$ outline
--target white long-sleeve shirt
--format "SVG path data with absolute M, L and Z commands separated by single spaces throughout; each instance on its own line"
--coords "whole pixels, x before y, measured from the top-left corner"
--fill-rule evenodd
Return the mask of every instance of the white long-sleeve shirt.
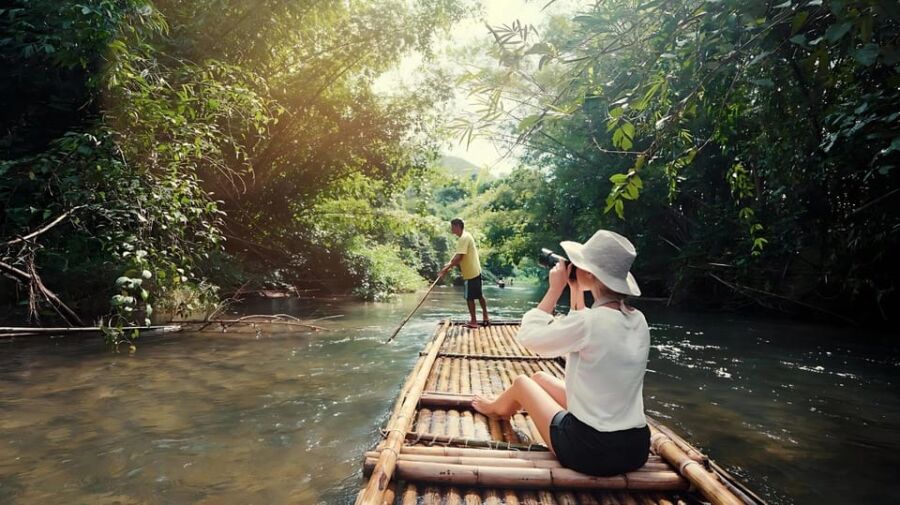
M 566 356 L 565 378 L 567 410 L 580 420 L 600 431 L 615 431 L 646 426 L 642 394 L 643 380 L 647 366 L 650 338 L 646 319 L 640 311 L 634 310 L 626 314 L 617 309 L 595 306 L 594 308 L 578 310 L 558 319 L 539 309 L 532 309 L 524 314 L 517 338 L 526 348 L 539 355 L 549 357 Z

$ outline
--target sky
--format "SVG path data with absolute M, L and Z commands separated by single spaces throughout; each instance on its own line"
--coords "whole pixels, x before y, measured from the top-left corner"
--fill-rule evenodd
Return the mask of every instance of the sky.
M 550 15 L 561 13 L 572 13 L 582 6 L 592 5 L 594 1 L 558 0 L 543 10 L 549 0 L 481 0 L 481 12 L 459 22 L 445 35 L 436 40 L 435 51 L 439 59 L 453 49 L 476 43 L 485 47 L 493 43 L 493 39 L 485 27 L 485 23 L 492 25 L 512 24 L 516 20 L 539 28 Z M 468 146 L 455 140 L 443 147 L 443 154 L 462 158 L 480 167 L 487 167 L 496 175 L 503 175 L 513 169 L 517 162 L 517 151 L 509 152 L 509 147 L 485 137 L 474 139 Z M 401 86 L 414 86 L 422 64 L 422 55 L 412 53 L 403 60 L 396 70 L 387 73 L 376 81 L 374 90 L 387 93 Z M 449 115 L 464 114 L 475 109 L 475 104 L 460 90 L 450 107 Z

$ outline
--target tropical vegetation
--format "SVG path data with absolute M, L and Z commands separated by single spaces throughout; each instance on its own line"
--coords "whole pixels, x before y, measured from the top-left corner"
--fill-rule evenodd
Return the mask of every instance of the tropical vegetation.
M 353 293 L 374 300 L 423 285 L 449 257 L 452 243 L 445 221 L 457 215 L 466 218 L 483 242 L 486 269 L 500 277 L 530 272 L 535 251 L 567 238 L 584 239 L 601 226 L 632 236 L 640 252 L 636 268 L 646 295 L 731 310 L 753 306 L 851 321 L 890 321 L 897 302 L 897 257 L 900 223 L 900 7 L 895 1 L 777 0 L 605 0 L 588 4 L 573 15 L 552 17 L 540 27 L 516 22 L 489 28 L 493 43 L 480 47 L 482 67 L 452 79 L 445 65 L 436 65 L 413 87 L 386 95 L 375 92 L 375 81 L 413 52 L 430 61 L 436 39 L 473 7 L 463 0 L 317 2 L 313 0 L 82 0 L 15 0 L 0 6 L 0 92 L 7 105 L 0 112 L 0 303 L 37 318 L 60 318 L 70 323 L 102 316 L 108 325 L 144 324 L 161 313 L 189 312 L 247 283 Z M 446 131 L 465 143 L 482 134 L 522 150 L 519 166 L 506 176 L 442 170 L 438 155 Z M 476 114 L 449 119 L 441 107 L 464 88 L 484 104 Z

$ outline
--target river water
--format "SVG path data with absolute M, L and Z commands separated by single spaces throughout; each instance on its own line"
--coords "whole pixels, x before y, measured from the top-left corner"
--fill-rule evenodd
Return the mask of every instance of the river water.
M 363 303 L 346 299 L 259 301 L 238 308 L 244 313 L 290 313 L 304 318 L 343 315 L 320 323 L 331 330 L 315 333 L 271 333 L 238 332 L 171 335 L 141 340 L 135 355 L 110 353 L 99 340 L 60 339 L 0 344 L 0 503 L 87 504 L 138 503 L 350 503 L 360 485 L 362 453 L 375 443 L 398 389 L 439 318 L 465 316 L 460 290 L 440 287 L 390 346 L 381 343 L 422 295 L 406 295 L 391 303 Z M 870 336 L 863 331 L 669 310 L 656 303 L 638 303 L 652 325 L 652 347 L 645 387 L 646 409 L 653 415 L 677 430 L 773 504 L 900 502 L 896 476 L 900 463 L 900 356 L 896 338 Z M 488 286 L 485 291 L 495 318 L 519 318 L 541 295 L 532 288 L 515 286 L 502 290 Z

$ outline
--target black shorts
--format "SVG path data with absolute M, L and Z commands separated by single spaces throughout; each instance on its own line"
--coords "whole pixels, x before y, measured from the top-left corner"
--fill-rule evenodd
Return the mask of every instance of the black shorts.
M 650 431 L 648 426 L 612 432 L 601 432 L 579 420 L 571 413 L 561 409 L 552 419 L 550 425 L 550 433 L 551 443 L 558 459 L 563 466 L 585 474 L 597 476 L 611 476 L 635 470 L 645 464 L 649 456 L 650 442 Z
M 475 277 L 464 281 L 464 296 L 466 300 L 479 300 L 482 296 L 482 277 L 483 276 L 479 275 Z

